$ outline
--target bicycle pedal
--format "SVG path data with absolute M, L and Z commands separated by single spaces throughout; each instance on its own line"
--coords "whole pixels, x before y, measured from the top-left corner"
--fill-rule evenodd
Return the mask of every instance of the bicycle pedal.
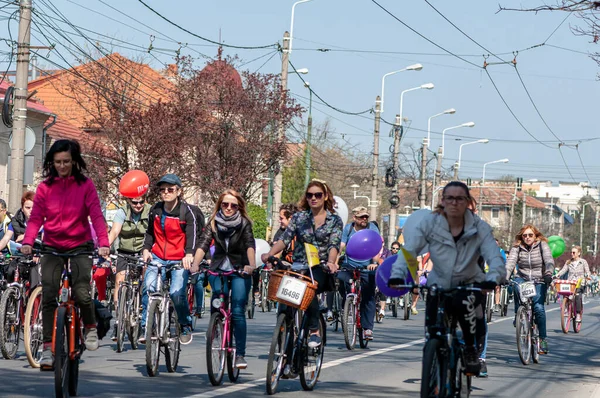
M 40 366 L 40 371 L 45 372 L 50 371 L 54 371 L 54 366 Z

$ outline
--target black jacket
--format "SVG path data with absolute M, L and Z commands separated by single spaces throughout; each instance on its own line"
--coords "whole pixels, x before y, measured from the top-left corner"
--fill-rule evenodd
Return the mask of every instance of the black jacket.
M 249 264 L 247 253 L 247 249 L 251 247 L 255 249 L 255 242 L 253 234 L 251 222 L 243 217 L 242 222 L 239 228 L 231 235 L 228 248 L 225 242 L 224 236 L 221 233 L 213 231 L 209 222 L 204 229 L 200 247 L 207 254 L 214 238 L 215 246 L 215 251 L 211 262 L 210 269 L 214 271 L 222 265 L 226 258 L 228 258 L 233 267 L 237 269 Z
M 24 212 L 20 208 L 14 216 L 13 216 L 11 221 L 13 226 L 14 234 L 13 240 L 15 240 L 21 235 L 25 235 L 26 223 Z

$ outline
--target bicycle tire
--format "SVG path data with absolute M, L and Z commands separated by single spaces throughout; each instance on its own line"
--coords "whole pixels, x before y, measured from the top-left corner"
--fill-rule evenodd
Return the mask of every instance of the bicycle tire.
M 344 309 L 342 319 L 342 328 L 344 336 L 345 343 L 348 350 L 353 350 L 356 344 L 357 328 L 355 317 L 355 306 L 353 298 L 347 298 L 344 305 Z
M 583 315 L 583 309 L 582 307 L 580 322 L 576 322 L 576 308 L 574 304 L 574 309 L 575 309 L 574 313 L 575 317 L 573 318 L 572 319 L 573 329 L 574 333 L 579 333 L 581 330 Z
M 180 353 L 180 342 L 181 326 L 178 320 L 178 316 L 173 303 L 169 298 L 168 312 L 169 311 L 169 321 L 167 332 L 169 333 L 167 345 L 165 347 L 165 364 L 168 372 L 173 374 L 177 370 Z
M 339 326 L 341 322 L 341 318 L 340 316 L 342 308 L 342 302 L 341 295 L 337 289 L 334 295 L 334 305 L 333 303 L 334 309 L 333 313 L 334 319 L 334 331 L 338 331 L 339 330 Z
M 410 290 L 409 292 L 405 294 L 404 300 L 403 317 L 404 320 L 408 320 L 410 316 L 411 302 L 412 293 Z
M 55 396 L 58 398 L 64 398 L 69 397 L 69 386 L 70 364 L 68 348 L 69 346 L 68 336 L 69 326 L 67 320 L 67 307 L 62 306 L 57 308 L 55 315 L 54 358 L 54 376 Z
M 127 330 L 128 339 L 131 345 L 131 349 L 134 350 L 138 349 L 138 341 L 140 326 L 141 316 L 139 308 L 140 308 L 140 293 L 138 289 L 132 287 L 132 292 L 133 296 L 131 305 L 129 307 L 128 316 L 129 314 L 128 322 L 129 324 Z
M 314 349 L 310 349 L 308 346 L 308 337 L 309 333 L 305 333 L 303 339 L 302 346 L 305 351 L 306 357 L 306 361 L 302 361 L 302 367 L 300 373 L 300 380 L 303 390 L 308 391 L 312 391 L 317 384 L 324 357 L 324 349 L 326 342 L 325 334 L 326 324 L 321 314 L 319 317 L 319 332 L 322 337 L 322 344 L 318 347 Z M 308 366 L 312 356 L 314 359 L 314 369 Z
M 19 318 L 20 306 L 20 300 L 17 299 L 17 293 L 15 288 L 9 288 L 2 293 L 2 297 L 0 301 L 0 350 L 4 359 L 14 359 L 18 350 L 21 327 Z
M 255 308 L 255 303 L 253 290 L 254 289 L 250 288 L 247 300 L 246 310 L 248 319 L 252 319 L 254 318 Z
M 117 321 L 116 328 L 117 326 L 117 331 L 116 352 L 119 353 L 123 351 L 124 345 L 125 336 L 125 332 L 127 328 L 127 317 L 128 297 L 129 287 L 125 285 L 121 285 L 119 289 L 118 296 Z
M 426 342 L 423 350 L 422 373 L 420 395 L 421 398 L 439 397 L 446 397 L 447 364 L 445 364 L 445 357 L 442 353 L 443 345 L 442 341 L 437 339 L 431 339 Z
M 272 339 L 270 347 L 266 373 L 266 390 L 268 395 L 272 395 L 275 394 L 285 365 L 285 359 L 286 343 L 288 339 L 287 332 L 286 314 L 280 314 L 277 319 L 276 325 L 273 332 Z M 276 360 L 277 365 L 275 368 L 274 364 Z
M 213 386 L 217 386 L 221 384 L 223 379 L 225 368 L 225 357 L 222 350 L 223 324 L 223 319 L 221 313 L 214 313 L 211 315 L 206 334 L 206 347 L 207 371 L 210 381 Z M 214 358 L 217 360 L 213 362 Z
M 24 329 L 24 338 L 25 352 L 29 363 L 32 368 L 39 368 L 40 364 L 43 344 L 41 312 L 42 304 L 42 287 L 38 285 L 31 293 L 28 299 L 25 316 Z
M 562 330 L 564 334 L 568 334 L 570 325 L 571 311 L 570 307 L 569 298 L 565 296 L 561 301 L 560 311 L 561 327 Z
M 235 360 L 236 352 L 233 350 L 228 350 L 226 359 L 227 367 L 227 371 L 228 377 L 231 382 L 235 382 L 239 379 L 240 369 L 235 366 Z M 231 347 L 234 348 L 236 347 L 235 342 L 235 337 L 232 330 L 230 331 L 231 341 Z
M 398 316 L 398 299 L 396 298 L 392 298 L 390 305 L 390 308 L 392 312 L 392 316 L 395 318 L 399 317 Z
M 532 329 L 531 348 L 531 353 L 532 360 L 535 364 L 539 363 L 540 355 L 540 345 L 539 334 L 536 327 L 535 323 L 533 323 L 531 329 Z
M 486 309 L 485 307 L 486 313 L 486 322 L 489 323 L 492 321 L 493 313 L 494 298 L 492 293 L 490 291 L 486 296 Z
M 524 365 L 528 365 L 530 361 L 531 355 L 531 329 L 529 324 L 529 320 L 525 306 L 521 306 L 518 310 L 516 320 L 516 332 L 517 348 L 519 356 L 521 361 Z
M 77 396 L 78 386 L 79 369 L 80 359 L 80 354 L 77 354 L 74 359 L 69 359 L 69 366 L 68 389 L 70 396 Z M 76 348 L 81 347 L 81 343 L 79 337 L 77 333 L 75 333 L 75 343 L 74 345 Z M 84 350 L 80 348 L 79 351 L 80 353 Z
M 265 284 L 265 282 L 261 277 L 261 284 L 260 282 L 261 288 L 260 287 L 261 297 L 261 306 L 262 312 L 266 312 L 268 308 L 269 313 L 270 311 L 270 306 L 268 305 L 267 290 L 267 284 Z
M 160 345 L 160 338 L 158 330 L 160 319 L 159 304 L 160 304 L 158 300 L 152 300 L 149 305 L 147 317 L 145 354 L 146 360 L 146 367 L 149 377 L 156 377 L 159 373 Z

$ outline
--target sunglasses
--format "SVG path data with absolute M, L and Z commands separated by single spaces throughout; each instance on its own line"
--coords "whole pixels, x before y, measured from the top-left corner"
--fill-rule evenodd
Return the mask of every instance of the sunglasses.
M 356 218 L 364 220 L 368 220 L 369 219 L 369 215 L 364 215 L 362 216 L 357 216 Z
M 395 247 L 393 247 L 392 246 L 391 251 L 399 251 L 399 248 Z
M 141 205 L 145 203 L 145 200 L 135 201 L 131 200 L 130 203 L 133 205 Z
M 522 235 L 524 238 L 531 237 L 529 238 L 534 237 L 535 237 L 535 234 L 531 233 L 525 233 Z
M 162 187 L 164 188 L 160 188 L 159 191 L 161 193 L 175 193 L 177 188 L 173 187 Z
M 239 205 L 235 203 L 223 202 L 222 201 L 221 206 L 224 209 L 230 208 L 233 210 L 237 210 L 239 207 Z
M 576 254 L 579 252 L 575 251 L 572 251 L 571 254 Z
M 314 193 L 308 192 L 306 194 L 306 198 L 310 200 L 311 199 L 314 197 L 315 198 L 319 200 L 323 198 L 324 194 L 323 192 L 318 192 Z

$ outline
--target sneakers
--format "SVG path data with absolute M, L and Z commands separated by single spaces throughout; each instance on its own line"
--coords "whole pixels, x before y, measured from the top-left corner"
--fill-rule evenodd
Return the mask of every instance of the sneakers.
M 363 331 L 363 336 L 366 341 L 370 341 L 373 340 L 373 331 L 368 329 Z
M 193 338 L 192 331 L 192 329 L 190 325 L 186 325 L 182 327 L 181 333 L 179 339 L 181 344 L 185 345 L 190 344 Z
M 414 315 L 418 315 L 419 312 L 418 311 L 415 307 L 411 307 L 411 314 Z
M 464 351 L 465 369 L 465 373 L 477 376 L 480 372 L 481 367 L 479 358 L 478 353 L 476 348 L 472 346 L 468 347 L 465 347 Z
M 379 316 L 382 318 L 385 318 L 385 310 L 383 309 L 382 308 L 379 312 Z
M 495 313 L 501 312 L 500 311 L 500 305 L 496 304 L 495 306 L 494 304 L 493 311 Z
M 516 318 L 517 316 L 516 313 L 513 319 L 513 327 L 516 327 Z
M 40 363 L 40 370 L 43 371 L 49 370 L 53 370 L 54 361 L 54 357 L 52 353 L 51 345 L 49 342 L 48 345 L 44 344 L 44 348 L 42 353 L 42 357 Z
M 549 353 L 548 346 L 546 339 L 541 339 L 540 344 L 540 348 L 539 353 L 542 354 L 547 354 Z
M 581 315 L 582 314 L 578 313 L 577 312 L 575 322 L 581 322 L 582 320 Z
M 486 361 L 484 359 L 480 358 L 479 360 L 480 364 L 480 371 L 478 377 L 483 378 L 487 378 L 488 376 Z
M 84 335 L 84 342 L 87 350 L 92 351 L 94 351 L 98 349 L 98 336 L 97 329 L 95 328 L 86 328 Z
M 138 339 L 138 343 L 141 344 L 146 344 L 146 328 L 141 326 Z
M 326 315 L 326 319 L 328 322 L 332 322 L 333 320 L 333 315 L 332 311 L 328 310 Z
M 315 334 L 311 334 L 309 338 L 308 345 L 309 348 L 314 349 L 320 346 L 321 344 L 321 338 L 319 335 Z
M 236 356 L 235 363 L 235 367 L 238 369 L 246 369 L 248 365 L 244 357 L 242 356 Z
M 115 342 L 117 341 L 117 324 L 115 324 L 113 328 L 113 332 L 111 338 L 112 341 Z

